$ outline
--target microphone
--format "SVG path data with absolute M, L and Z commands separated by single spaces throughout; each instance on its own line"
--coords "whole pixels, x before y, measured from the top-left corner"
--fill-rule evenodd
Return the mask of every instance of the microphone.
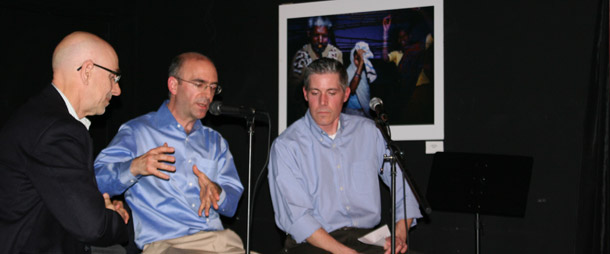
M 222 114 L 226 115 L 241 116 L 252 116 L 256 114 L 256 110 L 252 108 L 246 108 L 242 106 L 238 107 L 222 105 L 224 104 L 220 101 L 213 101 L 209 106 L 209 112 L 212 114 L 217 116 Z
M 382 120 L 382 122 L 387 123 L 388 119 L 388 118 L 383 108 L 383 103 L 381 99 L 377 97 L 373 97 L 370 101 L 369 103 L 369 107 L 375 111 L 378 117 L 378 118 Z

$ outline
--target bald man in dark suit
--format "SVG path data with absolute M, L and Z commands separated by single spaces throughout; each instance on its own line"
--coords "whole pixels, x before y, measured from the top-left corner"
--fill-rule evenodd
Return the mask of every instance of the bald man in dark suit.
M 16 111 L 0 132 L 0 222 L 0 253 L 90 253 L 89 245 L 108 245 L 127 241 L 127 212 L 119 205 L 113 205 L 106 194 L 102 195 L 97 188 L 93 168 L 92 142 L 88 132 L 90 123 L 86 116 L 103 114 L 112 96 L 120 95 L 118 65 L 118 58 L 112 46 L 97 36 L 84 32 L 74 32 L 65 37 L 55 49 L 52 60 L 53 78 L 51 83 Z

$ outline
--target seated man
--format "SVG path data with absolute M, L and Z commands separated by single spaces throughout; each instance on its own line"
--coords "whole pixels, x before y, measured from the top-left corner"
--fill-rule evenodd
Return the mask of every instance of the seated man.
M 98 156 L 95 162 L 95 171 L 100 190 L 113 195 L 125 194 L 125 198 L 132 210 L 135 230 L 135 243 L 146 253 L 179 252 L 184 254 L 186 249 L 199 253 L 244 253 L 242 242 L 238 235 L 230 230 L 224 230 L 219 215 L 234 216 L 243 188 L 226 141 L 218 132 L 202 125 L 200 121 L 206 114 L 215 94 L 220 92 L 216 68 L 210 59 L 198 53 L 188 52 L 175 57 L 170 66 L 167 84 L 170 94 L 169 100 L 164 102 L 157 111 L 146 114 L 125 123 L 111 142 Z
M 90 33 L 78 31 L 65 36 L 56 47 L 52 57 L 53 80 L 17 110 L 0 131 L 1 146 L 0 151 L 0 253 L 89 253 L 91 244 L 103 246 L 127 241 L 127 213 L 120 207 L 113 206 L 107 194 L 100 193 L 94 180 L 92 142 L 88 130 L 91 122 L 85 117 L 103 114 L 112 97 L 121 94 L 119 83 L 120 78 L 118 57 L 112 46 L 101 38 Z
M 340 62 L 325 57 L 311 63 L 304 71 L 304 81 L 303 94 L 310 107 L 305 115 L 284 131 L 273 143 L 268 175 L 271 195 L 275 213 L 276 225 L 289 235 L 285 244 L 284 253 L 375 253 L 390 252 L 391 239 L 388 237 L 384 248 L 360 243 L 355 239 L 369 232 L 380 222 L 381 211 L 378 174 L 388 186 L 391 180 L 389 163 L 384 163 L 384 153 L 387 153 L 386 142 L 372 120 L 359 116 L 341 114 L 341 108 L 350 95 L 346 70 Z M 402 174 L 398 171 L 397 176 L 396 251 L 402 253 L 407 250 L 406 239 L 410 226 L 415 224 L 414 218 L 422 217 L 418 205 L 410 189 L 406 189 L 406 196 L 402 196 L 403 191 Z M 405 208 L 408 219 L 403 218 Z M 406 209 L 402 204 L 406 197 Z M 382 166 L 387 169 L 381 173 Z

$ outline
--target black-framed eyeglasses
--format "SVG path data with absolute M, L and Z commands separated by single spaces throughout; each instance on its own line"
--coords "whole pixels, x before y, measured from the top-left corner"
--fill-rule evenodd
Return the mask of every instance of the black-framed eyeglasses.
M 107 68 L 97 64 L 93 63 L 93 65 L 109 72 L 114 75 L 114 79 L 113 77 L 115 83 L 118 83 L 121 77 L 121 75 L 120 73 Z M 77 67 L 77 71 L 80 71 L 82 67 L 81 65 L 78 69 Z
M 222 87 L 219 85 L 215 83 L 210 84 L 210 83 L 203 81 L 205 82 L 197 81 L 193 81 L 185 80 L 177 76 L 172 76 L 174 77 L 180 81 L 186 82 L 194 85 L 198 88 L 203 88 L 204 90 L 211 89 L 212 93 L 216 95 L 220 94 L 222 90 Z

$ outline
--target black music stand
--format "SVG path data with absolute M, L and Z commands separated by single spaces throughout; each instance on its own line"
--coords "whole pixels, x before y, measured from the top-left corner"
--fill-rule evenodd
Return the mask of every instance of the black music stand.
M 531 157 L 521 156 L 447 152 L 440 152 L 435 154 L 432 166 L 427 192 L 427 198 L 433 210 L 469 213 L 475 213 L 475 231 L 476 253 L 480 254 L 480 243 L 479 232 L 480 226 L 479 215 L 483 214 L 516 217 L 524 217 L 533 161 Z

